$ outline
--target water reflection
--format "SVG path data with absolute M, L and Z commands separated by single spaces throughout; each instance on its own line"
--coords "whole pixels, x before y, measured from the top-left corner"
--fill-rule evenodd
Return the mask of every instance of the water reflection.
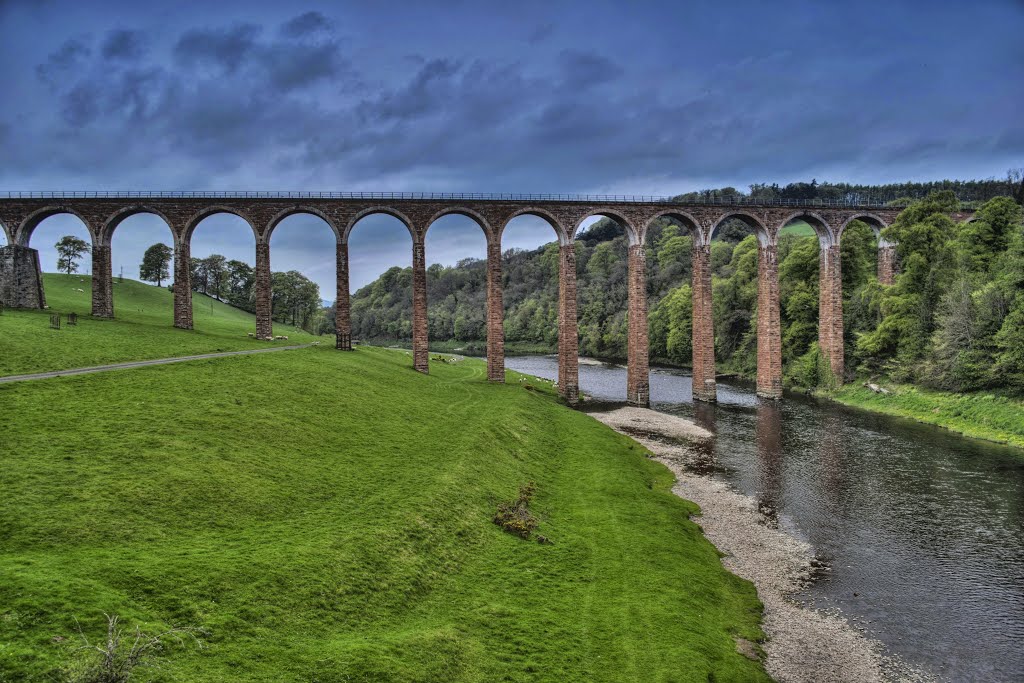
M 755 435 L 760 477 L 757 498 L 758 510 L 771 522 L 778 526 L 778 511 L 783 488 L 782 436 L 782 416 L 779 402 L 761 399 L 758 403 L 756 410 Z
M 715 472 L 717 467 L 715 458 L 716 446 L 716 436 L 711 439 L 694 444 L 692 448 L 694 455 L 690 468 L 698 474 L 709 475 Z M 694 423 L 716 435 L 715 418 L 715 408 L 714 404 L 696 403 L 694 407 Z
M 716 435 L 699 455 L 701 465 L 752 497 L 778 525 L 808 541 L 832 569 L 806 590 L 805 598 L 826 607 L 837 607 L 862 623 L 892 651 L 950 681 L 1020 681 L 1024 663 L 1024 460 L 1016 450 L 958 437 L 940 429 L 789 395 L 782 403 L 760 402 L 749 388 L 721 381 L 716 406 L 690 403 L 690 376 L 672 370 L 655 370 L 651 376 L 651 398 L 658 410 L 690 417 Z M 591 396 L 619 402 L 625 397 L 625 368 L 612 365 L 580 366 L 580 390 Z M 508 367 L 554 379 L 558 368 L 554 357 L 508 358 Z

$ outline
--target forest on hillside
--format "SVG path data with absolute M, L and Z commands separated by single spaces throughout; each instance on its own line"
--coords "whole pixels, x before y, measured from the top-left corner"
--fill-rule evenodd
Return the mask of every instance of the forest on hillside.
M 885 236 L 896 243 L 901 270 L 893 286 L 881 286 L 877 279 L 877 238 L 867 225 L 856 223 L 845 232 L 842 247 L 845 339 L 848 371 L 959 391 L 996 387 L 1024 393 L 1024 237 L 1020 205 L 1007 196 L 980 203 L 976 221 L 957 225 L 947 215 L 960 206 L 954 193 L 945 189 L 909 205 Z M 625 359 L 627 334 L 626 237 L 617 224 L 602 218 L 576 241 L 580 354 L 602 358 Z M 756 371 L 757 240 L 746 226 L 737 221 L 720 231 L 712 245 L 715 350 L 719 370 L 752 377 Z M 681 366 L 690 365 L 692 312 L 690 253 L 693 241 L 682 227 L 664 219 L 650 228 L 647 245 L 650 354 L 652 361 Z M 785 380 L 790 385 L 813 387 L 829 381 L 817 350 L 819 241 L 804 230 L 785 229 L 779 241 L 779 270 Z M 554 350 L 557 344 L 558 246 L 554 242 L 531 251 L 511 250 L 503 254 L 505 336 L 509 349 Z M 483 260 L 467 259 L 449 267 L 434 264 L 427 270 L 430 340 L 458 342 L 469 350 L 482 350 L 486 334 L 486 268 Z M 411 269 L 394 267 L 355 294 L 352 300 L 353 334 L 356 339 L 380 341 L 407 340 L 411 335 Z

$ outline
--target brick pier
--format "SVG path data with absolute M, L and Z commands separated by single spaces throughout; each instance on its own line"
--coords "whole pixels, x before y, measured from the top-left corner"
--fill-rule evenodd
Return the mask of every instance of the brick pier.
M 237 215 L 251 227 L 255 240 L 256 335 L 261 339 L 273 338 L 270 248 L 272 231 L 286 217 L 300 213 L 319 216 L 337 235 L 336 347 L 351 350 L 348 237 L 356 223 L 370 215 L 387 214 L 404 223 L 412 239 L 413 293 L 413 367 L 423 373 L 429 372 L 425 243 L 426 232 L 437 219 L 453 213 L 469 217 L 479 225 L 487 239 L 487 322 L 488 380 L 500 383 L 504 378 L 504 354 L 501 234 L 510 221 L 523 214 L 541 218 L 552 227 L 559 242 L 559 392 L 570 404 L 579 401 L 575 236 L 589 216 L 604 216 L 621 225 L 629 239 L 629 284 L 627 397 L 635 405 L 650 404 L 645 246 L 648 227 L 659 218 L 671 218 L 693 235 L 693 396 L 700 401 L 714 401 L 716 396 L 710 244 L 716 229 L 729 217 L 744 221 L 756 232 L 760 243 L 758 297 L 758 393 L 775 399 L 781 395 L 781 353 L 777 248 L 779 230 L 794 220 L 804 220 L 814 227 L 822 244 L 819 343 L 833 373 L 841 380 L 844 369 L 841 269 L 839 247 L 843 231 L 854 220 L 862 220 L 878 234 L 894 220 L 900 209 L 877 204 L 848 205 L 742 201 L 734 204 L 678 201 L 670 198 L 545 195 L 438 195 L 419 193 L 153 193 L 12 193 L 0 198 L 0 224 L 13 248 L 0 261 L 0 284 L 35 267 L 29 241 L 40 221 L 59 213 L 80 217 L 92 236 L 93 280 L 93 316 L 114 316 L 110 245 L 115 228 L 129 216 L 147 212 L 164 219 L 174 236 L 174 326 L 185 329 L 193 328 L 190 271 L 190 239 L 198 223 L 219 212 Z M 892 282 L 897 271 L 896 246 L 880 240 L 878 278 L 884 285 Z M 0 292 L 6 306 L 42 307 L 45 303 L 40 289 L 38 295 L 21 294 L 25 287 L 2 286 Z M 960 212 L 953 218 L 970 221 L 971 212 Z

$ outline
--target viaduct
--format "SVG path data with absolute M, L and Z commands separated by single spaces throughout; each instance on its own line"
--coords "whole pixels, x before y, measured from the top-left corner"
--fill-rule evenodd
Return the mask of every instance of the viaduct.
M 270 239 L 277 224 L 293 214 L 313 214 L 327 223 L 336 235 L 337 291 L 336 297 L 337 349 L 351 350 L 348 238 L 358 221 L 372 214 L 387 214 L 404 223 L 412 238 L 413 298 L 413 363 L 415 370 L 428 373 L 427 295 L 424 245 L 427 231 L 436 220 L 451 213 L 469 217 L 479 225 L 487 240 L 487 361 L 489 381 L 504 381 L 504 350 L 501 233 L 512 219 L 524 215 L 539 217 L 551 226 L 560 244 L 559 351 L 558 390 L 570 404 L 578 401 L 578 347 L 574 237 L 588 217 L 605 216 L 623 228 L 628 238 L 628 350 L 627 397 L 632 405 L 649 405 L 648 339 L 645 243 L 649 226 L 658 218 L 672 218 L 692 234 L 693 346 L 693 397 L 708 402 L 716 399 L 710 249 L 716 230 L 728 219 L 740 219 L 756 233 L 759 243 L 759 270 L 757 340 L 757 393 L 766 398 L 782 397 L 782 366 L 777 246 L 780 230 L 795 220 L 807 221 L 817 233 L 820 248 L 819 345 L 836 377 L 843 377 L 844 361 L 840 245 L 845 230 L 855 219 L 867 223 L 877 234 L 892 222 L 901 209 L 872 204 L 736 200 L 709 202 L 682 202 L 668 198 L 621 196 L 432 194 L 422 193 L 71 192 L 67 193 L 10 193 L 0 196 L 0 222 L 9 242 L 0 259 L 0 281 L 4 270 L 22 278 L 20 290 L 9 275 L 1 292 L 9 306 L 40 307 L 45 305 L 40 278 L 26 288 L 27 273 L 38 273 L 38 254 L 29 247 L 32 233 L 42 220 L 59 213 L 79 217 L 90 232 L 92 244 L 92 315 L 114 317 L 110 241 L 120 222 L 142 212 L 164 219 L 174 236 L 174 327 L 193 329 L 190 272 L 190 239 L 199 222 L 216 213 L 236 214 L 247 222 L 255 235 L 256 336 L 264 340 L 272 338 Z M 894 245 L 879 239 L 878 276 L 881 283 L 891 285 L 896 269 Z

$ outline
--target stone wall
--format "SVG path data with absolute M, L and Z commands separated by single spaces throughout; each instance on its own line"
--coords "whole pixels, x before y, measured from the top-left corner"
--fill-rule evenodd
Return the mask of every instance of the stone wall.
M 33 249 L 16 245 L 0 246 L 0 302 L 6 307 L 17 308 L 42 309 L 46 306 L 42 283 L 38 252 Z

